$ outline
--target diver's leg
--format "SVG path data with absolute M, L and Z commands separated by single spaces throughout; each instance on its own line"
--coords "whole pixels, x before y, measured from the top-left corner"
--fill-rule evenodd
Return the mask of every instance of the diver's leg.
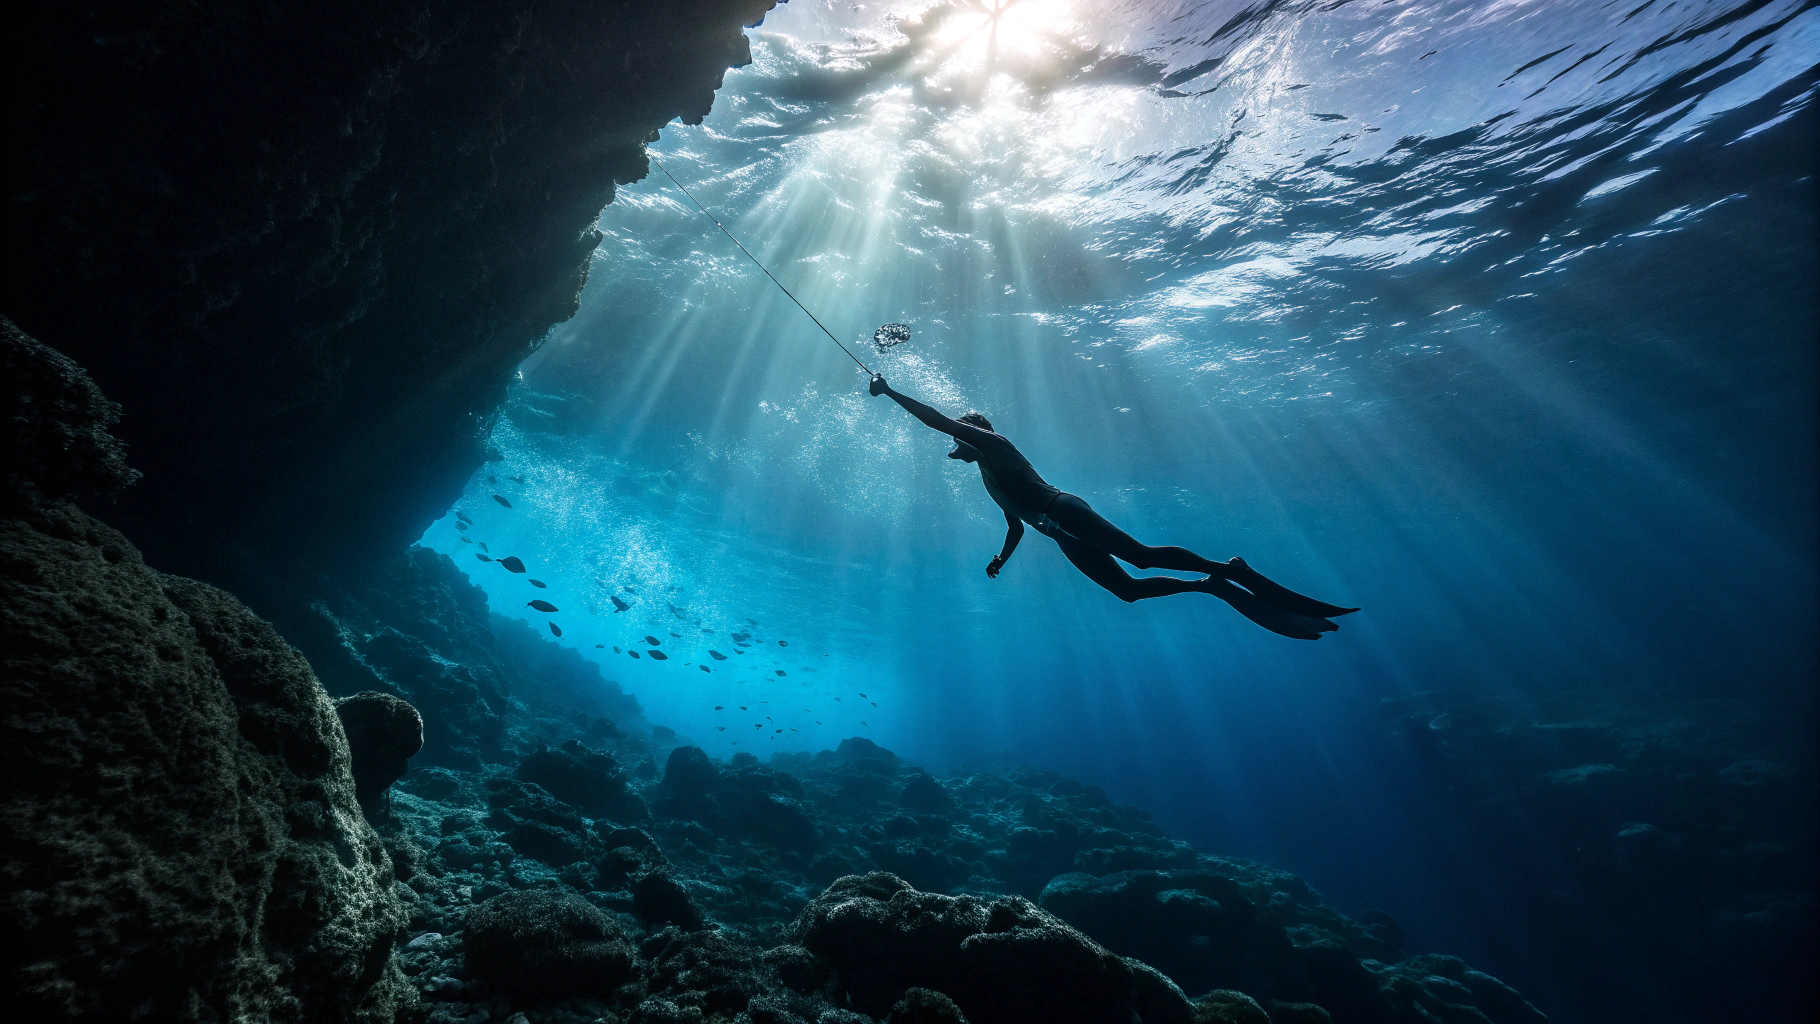
M 1129 602 L 1187 592 L 1205 592 L 1204 581 L 1178 579 L 1170 577 L 1134 578 L 1117 565 L 1111 556 L 1071 536 L 1052 533 L 1052 537 L 1072 564 L 1087 577 L 1124 601 Z
M 1095 512 L 1085 501 L 1074 495 L 1063 492 L 1052 504 L 1047 515 L 1069 534 L 1140 569 L 1168 569 L 1203 573 L 1220 578 L 1228 578 L 1233 571 L 1228 564 L 1209 560 L 1183 547 L 1144 545 Z

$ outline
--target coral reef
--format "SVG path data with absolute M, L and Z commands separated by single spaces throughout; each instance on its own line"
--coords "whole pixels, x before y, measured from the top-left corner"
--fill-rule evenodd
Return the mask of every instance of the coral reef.
M 301 656 L 233 597 L 209 586 L 149 569 L 131 542 L 56 496 L 84 483 L 101 489 L 124 482 L 117 449 L 104 433 L 113 411 L 68 361 L 9 331 L 6 356 L 21 377 L 72 399 L 8 404 L 6 417 L 39 439 L 68 438 L 75 455 L 35 477 L 29 457 L 0 517 L 0 625 L 7 639 L 0 657 L 0 765 L 7 783 L 0 804 L 0 945 L 10 951 L 6 973 L 14 1011 L 28 1017 L 307 1021 L 390 1021 L 417 999 L 389 955 L 406 920 L 409 892 L 395 888 L 392 859 L 357 807 L 350 754 L 334 707 Z

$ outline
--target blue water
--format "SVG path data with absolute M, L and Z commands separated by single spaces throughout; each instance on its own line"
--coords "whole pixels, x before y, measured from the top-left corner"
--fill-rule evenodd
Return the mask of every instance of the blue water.
M 789 3 L 751 33 L 755 63 L 731 74 L 702 126 L 671 125 L 651 150 L 845 342 L 900 389 L 952 413 L 979 408 L 1052 480 L 1144 540 L 1245 559 L 1289 587 L 1366 609 L 1318 644 L 1278 638 L 1201 594 L 1124 605 L 1083 579 L 1034 531 L 996 581 L 983 573 L 1004 531 L 972 468 L 943 458 L 947 441 L 864 391 L 865 376 L 658 172 L 619 191 L 577 314 L 529 357 L 491 440 L 498 453 L 458 506 L 494 555 L 517 554 L 547 590 L 478 560 L 449 515 L 423 541 L 458 558 L 504 613 L 553 622 L 662 722 L 714 753 L 825 748 L 858 733 L 944 772 L 1003 755 L 1065 770 L 1152 810 L 1175 835 L 1299 871 L 1344 909 L 1390 908 L 1419 947 L 1459 953 L 1531 992 L 1552 986 L 1548 956 L 1499 925 L 1512 897 L 1482 839 L 1454 819 L 1442 780 L 1396 740 L 1383 700 L 1430 689 L 1561 695 L 1630 704 L 1744 694 L 1807 716 L 1815 667 L 1815 134 L 1820 18 L 1812 3 L 1021 3 L 994 19 L 962 5 Z M 907 323 L 913 340 L 882 355 L 869 347 L 874 326 Z M 712 709 L 761 703 L 782 734 Z M 628 657 L 649 634 L 670 660 Z

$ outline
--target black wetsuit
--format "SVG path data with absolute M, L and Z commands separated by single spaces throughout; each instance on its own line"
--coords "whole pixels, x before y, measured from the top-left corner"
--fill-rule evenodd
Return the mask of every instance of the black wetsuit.
M 994 577 L 1017 546 L 1026 522 L 1055 541 L 1072 564 L 1085 575 L 1126 602 L 1186 592 L 1208 593 L 1222 598 L 1253 621 L 1283 635 L 1309 640 L 1338 627 L 1326 617 L 1357 611 L 1303 597 L 1259 575 L 1239 558 L 1227 563 L 1211 561 L 1184 547 L 1144 545 L 1094 511 L 1087 502 L 1046 482 L 1010 440 L 993 431 L 946 416 L 924 404 L 890 389 L 882 377 L 873 377 L 872 394 L 887 394 L 923 423 L 956 439 L 956 448 L 949 457 L 978 463 L 986 490 L 1006 516 L 1008 530 L 1004 547 L 986 571 Z M 1172 577 L 1133 577 L 1117 564 L 1115 557 L 1141 569 L 1165 569 L 1208 574 L 1202 580 L 1185 580 Z

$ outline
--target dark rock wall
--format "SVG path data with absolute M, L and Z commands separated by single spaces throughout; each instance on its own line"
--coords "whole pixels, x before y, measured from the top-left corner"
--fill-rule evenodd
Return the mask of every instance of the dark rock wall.
M 233 597 L 212 587 L 149 569 L 126 537 L 37 488 L 27 476 L 0 499 L 0 780 L 0 940 L 11 1013 L 26 1018 L 321 1021 L 388 1020 L 417 999 L 389 957 L 407 915 L 386 850 L 357 808 L 348 748 L 333 706 L 302 657 Z M 106 403 L 75 402 L 41 421 L 49 435 L 86 438 L 105 452 Z M 8 356 L 80 393 L 87 382 L 55 354 L 14 335 Z M 44 403 L 3 410 L 14 421 Z M 67 473 L 54 471 L 53 489 L 69 483 Z
M 742 25 L 759 21 L 773 0 L 698 0 L 668 4 L 457 0 L 176 3 L 113 2 L 33 5 L 4 24 L 10 130 L 4 210 L 9 272 L 0 276 L 0 310 L 83 365 L 126 412 L 118 430 L 147 480 L 107 516 L 141 541 L 158 565 L 229 586 L 262 610 L 294 592 L 292 575 L 324 567 L 337 575 L 398 551 L 451 502 L 483 455 L 484 434 L 512 371 L 552 325 L 572 315 L 596 238 L 593 222 L 619 183 L 646 173 L 642 145 L 672 118 L 701 119 L 726 68 L 749 59 Z

